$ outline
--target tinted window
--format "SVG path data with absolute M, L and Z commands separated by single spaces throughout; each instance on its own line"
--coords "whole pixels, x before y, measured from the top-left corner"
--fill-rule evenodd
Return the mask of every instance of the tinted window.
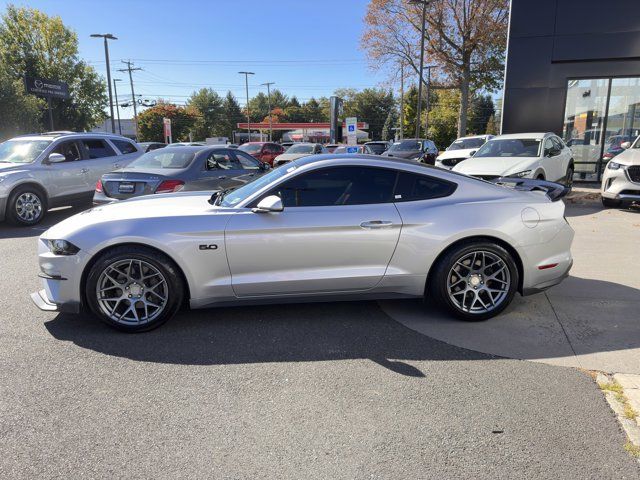
M 484 144 L 475 154 L 473 158 L 480 157 L 535 157 L 539 156 L 539 151 L 541 139 L 520 139 L 510 138 L 508 139 L 493 139 Z
M 476 148 L 481 147 L 485 142 L 485 137 L 481 137 L 477 138 L 465 138 L 456 140 L 446 149 L 450 151 L 456 150 Z
M 239 151 L 235 151 L 237 152 L 233 152 L 239 162 L 244 169 L 251 170 L 255 170 L 259 169 L 259 162 L 254 158 L 249 155 Z
M 194 152 L 186 152 L 161 150 L 157 150 L 144 154 L 129 164 L 127 168 L 143 168 L 166 169 L 179 169 L 187 167 L 190 164 L 194 157 Z
M 211 169 L 218 168 L 226 170 L 238 170 L 242 169 L 242 167 L 236 158 L 232 154 L 229 150 L 216 150 L 209 155 L 206 163 L 207 169 Z
M 386 151 L 386 145 L 382 144 L 367 144 L 366 147 L 368 151 L 367 153 L 378 154 L 380 154 Z
M 122 154 L 128 154 L 137 152 L 137 149 L 133 143 L 124 140 L 120 140 L 112 139 L 111 141 L 118 149 Z
M 61 142 L 57 147 L 55 147 L 52 153 L 57 153 L 62 154 L 65 158 L 67 162 L 75 161 L 81 158 L 79 149 L 75 141 Z
M 414 201 L 444 197 L 452 194 L 456 188 L 456 184 L 431 177 L 405 172 L 400 172 L 394 195 L 395 202 Z
M 337 167 L 318 170 L 300 175 L 278 186 L 266 195 L 277 195 L 282 197 L 284 207 L 373 204 L 391 202 L 393 188 L 397 173 L 393 170 L 376 168 L 356 167 Z
M 111 147 L 104 141 L 100 139 L 92 139 L 90 140 L 81 140 L 87 150 L 88 155 L 90 159 L 94 159 L 113 156 L 116 154 Z
M 404 140 L 399 142 L 394 143 L 389 149 L 390 152 L 405 151 L 421 150 L 422 146 L 421 142 L 414 140 Z

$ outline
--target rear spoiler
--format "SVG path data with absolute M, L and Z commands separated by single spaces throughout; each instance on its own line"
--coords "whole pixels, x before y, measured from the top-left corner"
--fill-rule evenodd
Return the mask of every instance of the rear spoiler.
M 506 177 L 500 177 L 491 181 L 493 183 L 520 191 L 541 191 L 545 193 L 549 199 L 553 202 L 557 201 L 564 197 L 571 192 L 571 188 L 561 184 L 542 180 Z

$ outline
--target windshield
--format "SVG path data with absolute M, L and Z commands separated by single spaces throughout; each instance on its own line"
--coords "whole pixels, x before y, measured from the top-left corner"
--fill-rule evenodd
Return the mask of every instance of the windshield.
M 485 138 L 470 138 L 466 139 L 462 139 L 456 140 L 446 149 L 449 151 L 456 150 L 477 148 L 482 146 L 485 142 Z
M 388 151 L 392 152 L 401 151 L 406 151 L 421 150 L 421 142 L 414 140 L 406 140 L 394 143 L 389 149 Z
M 292 145 L 287 151 L 287 153 L 313 153 L 314 147 L 314 145 L 306 145 L 301 144 L 297 145 Z
M 44 151 L 47 146 L 51 144 L 51 140 L 9 140 L 0 144 L 0 162 L 7 163 L 31 163 Z
M 190 164 L 196 154 L 188 151 L 167 151 L 162 149 L 160 150 L 155 150 L 144 154 L 129 164 L 127 168 L 142 168 L 165 169 L 180 169 L 185 168 Z
M 385 151 L 386 151 L 386 145 L 384 144 L 374 144 L 370 143 L 365 145 L 374 153 L 379 155 Z
M 242 201 L 246 199 L 264 187 L 287 174 L 298 167 L 289 163 L 275 169 L 253 181 L 235 190 L 226 193 L 219 206 L 226 207 L 233 207 Z
M 241 146 L 238 149 L 248 153 L 259 153 L 262 147 L 262 144 L 245 144 Z
M 538 157 L 540 148 L 541 139 L 495 139 L 487 142 L 476 152 L 473 158 L 482 157 Z

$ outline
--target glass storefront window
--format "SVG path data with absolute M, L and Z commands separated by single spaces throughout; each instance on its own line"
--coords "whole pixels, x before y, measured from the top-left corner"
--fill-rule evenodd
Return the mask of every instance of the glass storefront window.
M 589 79 L 587 80 L 570 80 L 568 84 L 563 131 L 563 138 L 573 153 L 575 165 L 575 178 L 585 180 L 597 180 L 597 171 L 602 149 L 604 123 L 609 85 L 609 79 Z
M 575 164 L 575 179 L 598 181 L 608 161 L 623 151 L 622 143 L 631 142 L 640 134 L 640 78 L 618 78 L 612 79 L 603 78 L 599 79 L 568 80 L 563 130 L 563 138 L 573 153 Z

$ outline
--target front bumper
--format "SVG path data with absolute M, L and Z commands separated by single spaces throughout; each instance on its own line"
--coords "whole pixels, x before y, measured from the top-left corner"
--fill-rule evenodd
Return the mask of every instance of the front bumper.
M 615 170 L 606 168 L 603 176 L 601 188 L 601 194 L 603 198 L 620 201 L 624 203 L 640 202 L 640 183 L 631 181 L 627 170 L 622 168 Z
M 43 289 L 36 292 L 31 293 L 31 298 L 35 305 L 42 311 L 66 313 L 71 313 L 75 314 L 80 313 L 80 302 L 69 302 L 58 304 L 55 303 L 47 297 L 46 289 Z
M 0 221 L 2 221 L 5 219 L 6 211 L 6 206 L 8 197 L 0 197 Z

